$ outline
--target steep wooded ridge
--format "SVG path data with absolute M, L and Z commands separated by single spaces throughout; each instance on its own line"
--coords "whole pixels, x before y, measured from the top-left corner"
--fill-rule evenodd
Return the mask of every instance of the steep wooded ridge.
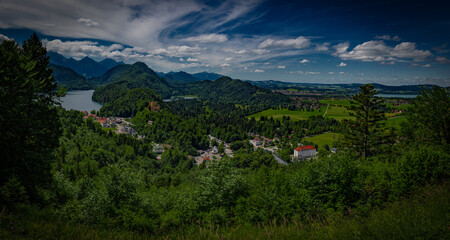
M 168 98 L 172 96 L 187 95 L 195 95 L 202 101 L 207 101 L 225 103 L 229 103 L 265 107 L 273 107 L 289 103 L 290 99 L 286 96 L 276 93 L 274 93 L 270 90 L 258 87 L 246 82 L 239 80 L 234 80 L 228 77 L 222 77 L 214 81 L 205 80 L 200 81 L 186 73 L 170 73 L 165 76 L 179 76 L 179 83 L 170 85 L 166 79 L 158 76 L 156 72 L 149 68 L 143 63 L 138 62 L 132 65 L 119 65 L 110 70 L 101 77 L 92 79 L 92 81 L 98 84 L 107 84 L 94 91 L 93 100 L 105 104 L 110 103 L 126 95 L 129 90 L 137 88 L 148 88 L 153 90 L 164 98 Z M 183 83 L 188 78 L 197 81 L 188 83 Z M 184 80 L 180 80 L 182 76 Z
M 111 115 L 123 117 L 135 116 L 137 112 L 150 108 L 149 107 L 150 102 L 156 102 L 161 105 L 162 99 L 155 91 L 148 88 L 137 88 L 127 91 L 123 97 L 118 98 L 106 104 L 102 107 L 102 113 L 108 116 Z
M 164 78 L 160 78 L 153 70 L 147 67 L 147 65 L 141 62 L 130 65 L 126 64 L 117 66 L 111 69 L 102 76 L 91 80 L 99 84 L 108 84 L 96 90 L 93 95 L 93 100 L 104 104 L 112 101 L 125 95 L 129 90 L 137 88 L 149 88 L 155 90 L 160 95 L 165 98 L 170 97 L 172 92 L 172 87 L 168 84 Z
M 121 62 L 118 62 L 112 59 L 105 59 L 99 62 L 96 61 L 88 57 L 86 57 L 80 60 L 76 60 L 72 58 L 66 58 L 62 55 L 56 52 L 49 51 L 46 56 L 49 56 L 50 66 L 54 70 L 53 75 L 58 85 L 63 85 L 71 90 L 78 90 L 93 89 L 98 86 L 89 78 L 102 76 L 105 73 L 110 69 L 114 67 L 125 63 Z
M 52 74 L 55 78 L 56 81 L 58 85 L 66 87 L 70 89 L 71 90 L 87 90 L 92 89 L 96 87 L 96 84 L 88 80 L 70 68 L 52 64 L 50 64 L 50 68 L 54 69 Z
M 182 71 L 178 72 L 170 72 L 166 74 L 164 76 L 169 83 L 174 84 L 179 84 L 190 83 L 195 82 L 202 81 L 202 79 L 197 78 L 192 75 Z
M 286 96 L 280 94 L 274 93 L 270 90 L 258 87 L 246 82 L 240 80 L 232 79 L 228 77 L 221 77 L 215 81 L 211 81 L 207 80 L 191 84 L 184 85 L 186 93 L 197 96 L 202 100 L 214 102 L 223 102 L 227 103 L 231 102 L 236 104 L 249 105 L 262 105 L 275 106 L 289 103 L 290 99 Z

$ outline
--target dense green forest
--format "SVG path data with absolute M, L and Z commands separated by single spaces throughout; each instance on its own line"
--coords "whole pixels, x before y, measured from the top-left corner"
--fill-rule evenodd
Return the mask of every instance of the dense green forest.
M 63 87 L 67 87 L 70 90 L 85 90 L 94 89 L 97 85 L 88 80 L 84 77 L 80 75 L 73 70 L 69 68 L 57 65 L 51 64 L 50 65 L 50 66 L 53 70 L 53 75 L 57 84 Z
M 170 85 L 165 79 L 157 76 L 157 74 L 143 63 L 136 63 L 132 65 L 120 65 L 113 68 L 102 76 L 91 80 L 100 84 L 107 84 L 94 91 L 93 100 L 104 104 L 112 104 L 113 101 L 126 95 L 131 89 L 140 88 L 151 88 L 164 98 L 181 95 L 195 95 L 201 102 L 226 103 L 238 104 L 246 109 L 247 113 L 252 113 L 273 107 L 287 106 L 292 101 L 289 97 L 276 93 L 274 93 L 270 90 L 254 86 L 249 83 L 238 80 L 233 80 L 228 77 L 222 77 L 214 81 L 207 80 L 190 83 Z M 114 111 L 108 110 L 102 111 L 106 114 L 122 116 L 123 112 L 128 112 L 129 105 L 136 104 L 133 102 L 124 102 L 123 98 L 119 105 L 115 104 Z M 178 73 L 167 76 L 177 76 L 181 73 Z M 135 112 L 133 114 L 125 117 L 134 116 Z M 126 99 L 131 100 L 131 98 Z
M 424 200 L 423 210 L 409 218 L 399 215 L 390 220 L 397 224 L 410 223 L 405 231 L 412 234 L 400 238 L 424 238 L 443 239 L 448 237 L 448 214 L 448 183 L 450 167 L 449 107 L 450 101 L 448 90 L 442 88 L 424 89 L 412 103 L 405 123 L 399 132 L 379 124 L 383 104 L 371 85 L 363 86 L 355 96 L 349 109 L 359 121 L 342 123 L 335 120 L 316 116 L 303 121 L 291 121 L 288 117 L 278 120 L 262 118 L 258 121 L 246 118 L 251 106 L 275 106 L 286 103 L 284 97 L 256 87 L 238 87 L 245 82 L 223 78 L 213 82 L 200 82 L 204 87 L 193 87 L 201 99 L 161 102 L 161 89 L 149 90 L 150 85 L 140 85 L 132 80 L 120 80 L 97 91 L 96 100 L 106 103 L 101 113 L 133 116 L 132 123 L 143 139 L 115 133 L 77 111 L 68 111 L 57 106 L 57 98 L 63 95 L 56 87 L 45 50 L 35 34 L 20 47 L 13 41 L 5 40 L 0 43 L 1 102 L 0 117 L 2 121 L 0 149 L 4 155 L 1 163 L 0 200 L 3 209 L 0 215 L 0 233 L 7 237 L 29 239 L 39 235 L 44 231 L 69 238 L 108 238 L 105 232 L 115 231 L 120 238 L 131 238 L 132 234 L 143 234 L 139 238 L 165 237 L 180 238 L 188 234 L 194 238 L 221 238 L 218 234 L 240 232 L 235 229 L 249 229 L 257 236 L 283 230 L 292 234 L 300 232 L 305 238 L 310 233 L 299 230 L 319 231 L 313 238 L 331 238 L 327 233 L 339 236 L 338 219 L 348 219 L 343 226 L 356 227 L 361 225 L 361 235 L 343 228 L 341 238 L 365 238 L 365 233 L 387 231 L 391 234 L 372 238 L 396 238 L 401 231 L 390 231 L 389 224 L 372 227 L 374 223 L 379 223 L 382 215 L 393 216 L 396 211 L 408 214 L 419 207 L 416 201 Z M 279 164 L 270 152 L 253 148 L 248 141 L 252 138 L 251 133 L 279 139 L 275 144 L 279 147 L 281 156 L 290 154 L 303 137 L 328 131 L 339 132 L 346 136 L 337 146 L 339 150 L 336 154 L 319 148 L 319 157 L 305 161 L 295 161 L 285 165 Z M 197 165 L 192 157 L 214 144 L 208 134 L 231 144 L 233 155 L 222 154 L 220 160 L 212 159 Z M 169 145 L 158 159 L 152 150 L 155 142 Z M 161 103 L 161 111 L 150 111 L 147 104 L 149 100 Z M 77 235 L 82 228 L 92 228 L 98 231 L 95 235 Z M 234 91 L 238 102 L 226 96 L 216 95 L 222 91 Z M 150 72 L 138 64 L 134 64 L 140 69 L 137 76 L 147 76 Z M 40 215 L 49 220 L 44 227 Z M 299 235 L 287 235 L 283 238 L 295 238 Z M 60 228 L 62 221 L 70 225 Z M 171 87 L 160 80 L 160 85 Z M 249 105 L 244 107 L 235 104 Z

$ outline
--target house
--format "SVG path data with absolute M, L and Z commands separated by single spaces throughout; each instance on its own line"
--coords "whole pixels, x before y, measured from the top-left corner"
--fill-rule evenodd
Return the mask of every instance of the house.
M 150 110 L 155 112 L 159 112 L 160 110 L 160 105 L 157 103 L 159 102 L 153 101 L 149 103 L 150 107 Z
M 152 151 L 157 154 L 160 154 L 164 152 L 164 148 L 163 146 L 159 144 L 155 144 L 153 147 Z
M 218 150 L 217 146 L 214 146 L 212 150 L 213 155 L 214 154 L 218 154 Z
M 306 145 L 308 146 L 300 146 L 294 149 L 294 157 L 297 158 L 304 158 L 315 157 L 317 154 L 317 152 L 315 148 L 311 145 Z
M 261 139 L 256 137 L 252 140 L 250 140 L 250 143 L 256 147 L 256 146 L 260 146 L 262 143 Z

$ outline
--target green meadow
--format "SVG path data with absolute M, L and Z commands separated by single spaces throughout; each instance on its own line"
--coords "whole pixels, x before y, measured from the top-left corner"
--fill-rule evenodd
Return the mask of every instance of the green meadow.
M 284 115 L 285 117 L 289 116 L 291 120 L 305 120 L 312 116 L 321 115 L 325 117 L 333 118 L 341 122 L 344 119 L 348 119 L 353 118 L 349 114 L 348 110 L 344 107 L 338 107 L 329 105 L 328 110 L 326 106 L 324 106 L 319 109 L 312 111 L 301 111 L 297 110 L 279 109 L 270 109 L 259 112 L 248 116 L 248 118 L 254 117 L 257 121 L 263 116 L 268 118 L 272 117 L 275 119 L 281 119 Z
M 398 117 L 388 118 L 390 119 L 386 120 L 386 125 L 390 127 L 393 127 L 397 129 L 400 129 L 401 123 L 401 122 L 406 121 L 406 118 L 404 116 L 400 116 Z
M 318 145 L 319 149 L 320 150 L 324 149 L 324 146 L 327 145 L 331 148 L 334 142 L 335 142 L 339 139 L 338 138 L 342 136 L 342 134 L 330 132 L 326 132 L 328 133 L 325 133 L 309 137 L 304 138 L 305 141 L 311 142 Z
M 268 118 L 272 117 L 275 119 L 280 119 L 284 117 L 282 116 L 288 117 L 292 120 L 305 120 L 312 116 L 321 115 L 323 115 L 325 111 L 326 107 L 320 107 L 322 108 L 312 111 L 301 111 L 297 110 L 279 109 L 268 109 L 248 116 L 248 118 L 254 117 L 257 121 L 258 120 L 263 116 Z

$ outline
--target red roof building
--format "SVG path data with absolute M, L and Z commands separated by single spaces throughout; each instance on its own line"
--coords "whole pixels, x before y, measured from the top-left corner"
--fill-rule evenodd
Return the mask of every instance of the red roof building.
M 312 145 L 308 145 L 306 146 L 300 146 L 294 149 L 294 157 L 297 158 L 304 158 L 315 157 L 317 154 L 316 147 L 315 149 Z
M 300 146 L 294 149 L 297 151 L 312 150 L 316 150 L 312 145 L 309 145 L 305 146 Z

